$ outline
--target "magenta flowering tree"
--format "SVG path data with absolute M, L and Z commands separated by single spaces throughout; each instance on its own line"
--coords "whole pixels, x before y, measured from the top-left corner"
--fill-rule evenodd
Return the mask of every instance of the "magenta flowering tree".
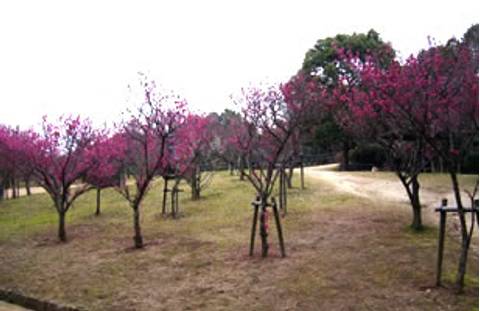
M 458 291 L 462 290 L 467 258 L 474 223 L 468 229 L 457 176 L 458 169 L 467 152 L 474 142 L 478 140 L 478 74 L 471 65 L 471 51 L 459 44 L 444 47 L 435 47 L 421 53 L 416 57 L 411 57 L 402 65 L 394 61 L 386 70 L 367 62 L 355 67 L 362 84 L 353 88 L 346 88 L 342 83 L 338 86 L 335 94 L 338 103 L 347 107 L 347 112 L 342 120 L 342 125 L 358 137 L 372 138 L 387 150 L 392 165 L 408 193 L 414 213 L 413 227 L 417 229 L 421 228 L 421 222 L 418 175 L 426 166 L 430 159 L 439 157 L 443 160 L 451 177 L 460 223 L 462 242 L 457 279 Z M 355 59 L 350 64 L 355 65 Z
M 96 167 L 97 162 L 92 151 L 94 142 L 98 139 L 98 134 L 92 127 L 88 120 L 83 120 L 78 117 L 62 117 L 55 123 L 50 123 L 44 117 L 43 126 L 43 131 L 41 135 L 36 135 L 32 133 L 22 149 L 32 166 L 34 179 L 51 197 L 59 217 L 58 238 L 64 243 L 67 239 L 65 224 L 65 216 L 77 198 L 94 187 L 83 182 L 88 172 Z
M 408 109 L 402 109 L 403 116 L 409 123 L 411 128 L 421 133 L 434 154 L 442 159 L 451 178 L 452 186 L 458 211 L 462 241 L 456 284 L 458 293 L 463 290 L 468 254 L 474 225 L 468 226 L 461 195 L 462 185 L 458 182 L 457 174 L 461 165 L 473 143 L 478 141 L 478 124 L 479 102 L 478 73 L 475 67 L 471 66 L 472 61 L 478 63 L 478 56 L 462 43 L 451 41 L 449 45 L 431 48 L 419 54 L 416 60 L 409 66 L 409 70 L 421 73 L 421 78 L 417 82 L 423 92 L 421 100 L 412 103 L 412 113 L 408 113 Z M 424 122 L 425 117 L 429 122 Z M 422 111 L 425 116 L 421 116 Z
M 238 161 L 239 178 L 243 181 L 246 175 L 245 171 L 247 166 L 250 167 L 250 159 L 253 141 L 256 135 L 256 129 L 254 125 L 249 123 L 244 119 L 231 119 L 229 125 L 229 132 L 224 133 L 225 135 L 222 140 L 222 152 L 228 160 L 229 159 Z M 228 157 L 233 154 L 234 159 Z
M 432 154 L 426 143 L 422 133 L 425 129 L 412 130 L 408 122 L 402 115 L 402 109 L 407 109 L 411 113 L 411 104 L 416 102 L 423 92 L 419 87 L 417 73 L 413 76 L 407 73 L 413 57 L 403 66 L 396 62 L 392 62 L 388 68 L 381 68 L 374 62 L 358 62 L 354 56 L 343 62 L 348 63 L 361 83 L 353 86 L 342 79 L 333 92 L 332 96 L 334 105 L 342 106 L 343 114 L 337 114 L 337 122 L 342 128 L 359 142 L 368 141 L 377 143 L 385 150 L 388 162 L 400 180 L 405 189 L 411 204 L 413 213 L 412 228 L 419 231 L 423 228 L 421 213 L 419 174 L 426 168 Z M 425 117 L 426 113 L 418 113 L 420 117 Z M 425 124 L 429 121 L 424 119 Z
M 180 169 L 179 174 L 188 181 L 192 191 L 191 196 L 192 200 L 196 200 L 200 199 L 201 192 L 209 183 L 213 174 L 211 172 L 203 173 L 201 166 L 208 163 L 211 155 L 213 139 L 212 125 L 213 121 L 211 118 L 193 114 L 187 116 L 184 126 L 179 130 L 177 144 L 182 154 L 181 161 L 184 164 L 178 163 Z
M 32 176 L 32 166 L 25 153 L 25 146 L 29 143 L 33 133 L 31 130 L 23 131 L 4 126 L 0 126 L 0 186 L 2 194 L 0 195 L 0 199 L 4 198 L 6 188 L 10 188 L 12 198 L 15 198 L 19 196 L 19 182 L 22 178 L 25 182 L 25 186 L 27 191 L 27 195 L 30 195 L 30 180 Z
M 88 171 L 85 178 L 85 182 L 95 187 L 97 192 L 96 197 L 96 208 L 95 215 L 99 216 L 101 212 L 101 190 L 105 188 L 119 186 L 122 178 L 122 159 L 124 158 L 125 150 L 126 149 L 124 136 L 120 134 L 115 134 L 109 137 L 108 133 L 103 133 L 95 142 L 92 149 L 93 156 L 96 162 L 96 168 Z
M 125 140 L 125 152 L 122 161 L 122 166 L 134 180 L 133 187 L 130 187 L 129 182 L 122 183 L 116 188 L 128 202 L 133 211 L 134 235 L 134 246 L 141 249 L 144 245 L 141 230 L 140 217 L 141 205 L 155 176 L 166 174 L 169 167 L 169 157 L 175 156 L 174 149 L 177 130 L 185 123 L 186 107 L 186 102 L 173 95 L 160 94 L 157 90 L 154 82 L 142 82 L 144 100 L 136 111 L 131 112 L 130 119 L 123 123 L 121 133 Z
M 265 88 L 253 87 L 242 89 L 241 95 L 236 99 L 236 103 L 241 105 L 243 118 L 236 128 L 236 135 L 232 141 L 241 154 L 248 159 L 250 170 L 246 176 L 257 192 L 257 199 L 260 209 L 260 234 L 262 246 L 262 256 L 267 257 L 269 248 L 268 237 L 267 207 L 272 205 L 282 248 L 282 255 L 286 255 L 283 248 L 283 239 L 281 231 L 280 220 L 277 213 L 275 200 L 270 198 L 279 172 L 278 168 L 283 168 L 285 163 L 290 157 L 288 145 L 292 143 L 292 139 L 306 113 L 307 105 L 303 102 L 286 102 L 281 87 L 272 86 Z M 254 228 L 256 218 L 254 215 Z M 253 238 L 254 231 L 252 231 L 252 242 Z

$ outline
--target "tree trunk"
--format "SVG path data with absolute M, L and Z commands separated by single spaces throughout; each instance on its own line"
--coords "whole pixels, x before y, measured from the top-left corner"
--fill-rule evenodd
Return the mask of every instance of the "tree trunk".
M 167 201 L 168 183 L 168 179 L 165 177 L 163 177 L 164 183 L 163 195 L 162 206 L 162 215 L 166 216 L 166 205 Z
M 25 179 L 25 184 L 27 196 L 30 196 L 31 194 L 30 179 L 30 177 L 29 177 Z
M 175 202 L 176 196 L 176 186 L 173 186 L 171 192 L 171 212 L 172 218 L 176 218 Z
M 468 257 L 468 253 L 470 245 L 470 239 L 467 231 L 467 227 L 465 218 L 465 214 L 461 198 L 460 189 L 456 173 L 455 171 L 456 167 L 449 167 L 449 171 L 451 179 L 456 202 L 457 204 L 459 220 L 460 220 L 462 241 L 461 245 L 461 249 L 458 268 L 456 280 L 456 293 L 462 293 L 464 286 L 464 280 L 466 272 L 467 261 Z
M 423 228 L 421 213 L 421 206 L 419 193 L 420 187 L 418 180 L 418 175 L 410 177 L 411 180 L 409 185 L 406 175 L 405 177 L 400 171 L 396 171 L 396 175 L 400 180 L 406 191 L 409 198 L 410 203 L 412 207 L 413 214 L 413 218 L 411 228 L 417 231 L 422 230 Z
M 287 175 L 286 173 L 286 182 L 288 189 L 292 189 L 293 188 L 292 184 L 292 180 L 293 176 L 294 166 L 292 165 L 290 165 L 289 170 Z
M 349 167 L 349 151 L 350 147 L 348 143 L 348 142 L 345 141 L 343 144 L 342 155 L 342 161 L 341 168 L 343 171 L 347 171 Z
M 194 170 L 191 182 L 191 199 L 195 201 L 196 200 L 200 199 L 200 175 L 199 169 L 197 166 Z
M 300 165 L 300 173 L 301 185 L 301 189 L 303 190 L 305 189 L 304 174 L 304 165 L 303 160 L 301 160 Z
M 229 162 L 229 167 L 230 175 L 233 176 L 234 174 L 234 167 L 233 163 Z
M 11 178 L 10 186 L 12 191 L 12 199 L 16 199 L 17 197 L 16 185 L 15 180 L 14 178 Z
M 20 197 L 20 182 L 18 179 L 16 182 L 17 196 L 18 197 Z
M 268 255 L 268 251 L 269 247 L 268 242 L 268 232 L 267 225 L 268 221 L 267 210 L 267 202 L 266 197 L 263 197 L 261 203 L 260 225 L 260 233 L 261 241 L 262 253 L 262 257 L 267 257 Z
M 138 248 L 143 248 L 143 238 L 141 233 L 140 220 L 140 213 L 139 208 L 141 207 L 138 205 L 133 207 L 134 215 L 134 234 L 135 232 L 134 238 L 133 236 L 135 248 L 140 249 Z
M 59 218 L 59 224 L 58 233 L 58 237 L 61 242 L 66 242 L 67 240 L 65 226 L 65 216 L 66 212 L 64 212 L 63 210 L 58 212 Z
M 411 202 L 413 210 L 413 219 L 412 224 L 411 226 L 414 230 L 419 231 L 423 229 L 421 210 L 421 206 L 420 199 L 419 195 L 420 185 L 418 181 L 418 176 L 414 176 L 412 179 L 411 186 L 411 193 L 412 195 Z
M 98 216 L 100 215 L 101 211 L 101 189 L 102 188 L 98 187 L 96 193 L 96 210 L 95 215 Z
M 240 180 L 243 181 L 244 181 L 245 177 L 245 171 L 244 173 L 245 168 L 244 161 L 243 157 L 240 157 L 239 160 L 239 168 Z

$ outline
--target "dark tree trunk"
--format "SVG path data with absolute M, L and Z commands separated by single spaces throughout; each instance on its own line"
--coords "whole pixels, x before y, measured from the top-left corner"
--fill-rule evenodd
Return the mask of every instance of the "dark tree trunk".
M 412 195 L 411 202 L 413 210 L 413 219 L 411 227 L 415 230 L 418 231 L 423 229 L 422 219 L 421 206 L 419 193 L 420 187 L 420 185 L 418 181 L 418 176 L 416 176 L 412 179 L 411 186 L 411 191 Z
M 194 169 L 194 170 L 191 182 L 191 199 L 195 201 L 200 199 L 200 190 L 201 192 L 200 185 L 200 173 L 198 167 Z
M 67 240 L 65 225 L 65 216 L 66 212 L 62 211 L 60 211 L 59 213 L 58 211 L 59 219 L 59 224 L 58 233 L 58 237 L 61 242 L 66 242 Z
M 12 191 L 12 199 L 16 199 L 17 198 L 17 194 L 16 183 L 14 178 L 11 178 L 10 186 Z
M 303 190 L 305 189 L 304 176 L 304 168 L 303 159 L 300 164 L 300 173 L 301 185 L 301 189 Z
M 175 185 L 173 188 L 172 186 L 171 197 L 171 212 L 172 218 L 176 218 L 176 196 L 177 190 Z
M 95 215 L 98 216 L 100 215 L 101 211 L 101 189 L 99 186 L 96 190 L 96 210 Z
M 243 181 L 245 180 L 245 168 L 244 161 L 243 157 L 240 157 L 239 160 L 239 170 L 240 180 Z
M 401 172 L 397 171 L 396 173 L 405 189 L 409 198 L 410 203 L 412 207 L 413 217 L 411 228 L 417 231 L 419 231 L 423 229 L 422 219 L 421 214 L 421 207 L 419 191 L 420 189 L 420 185 L 418 181 L 418 175 L 410 177 L 410 183 L 408 183 L 407 177 L 403 176 Z
M 166 215 L 166 207 L 167 201 L 168 183 L 168 179 L 165 177 L 163 177 L 164 183 L 163 195 L 162 206 L 162 215 Z
M 30 179 L 30 177 L 29 177 L 25 179 L 25 183 L 26 191 L 27 196 L 30 196 L 31 194 Z
M 143 248 L 143 238 L 141 233 L 140 218 L 140 213 L 139 209 L 140 207 L 138 204 L 137 206 L 133 206 L 133 211 L 134 211 L 133 215 L 134 225 L 134 232 L 135 234 L 133 238 L 134 242 L 135 248 L 140 249 L 138 248 Z
M 461 293 L 463 291 L 468 257 L 468 253 L 471 239 L 469 238 L 466 222 L 465 215 L 461 198 L 460 189 L 456 173 L 455 171 L 456 167 L 450 167 L 449 170 L 456 202 L 457 204 L 457 208 L 459 209 L 458 214 L 460 222 L 462 241 L 461 245 L 461 249 L 458 268 L 456 280 L 456 289 L 457 293 Z
M 262 257 L 267 257 L 269 248 L 268 241 L 267 220 L 267 201 L 265 197 L 263 197 L 261 203 L 260 224 L 260 233 L 261 241 L 262 253 Z
M 344 143 L 343 141 L 342 156 L 341 170 L 346 171 L 349 169 L 349 152 L 350 148 L 349 143 L 345 141 Z
M 229 167 L 230 175 L 233 176 L 234 174 L 234 167 L 233 163 L 229 162 Z
M 292 184 L 292 180 L 293 176 L 294 167 L 292 164 L 289 168 L 288 173 L 286 177 L 286 182 L 288 189 L 292 189 L 293 188 Z

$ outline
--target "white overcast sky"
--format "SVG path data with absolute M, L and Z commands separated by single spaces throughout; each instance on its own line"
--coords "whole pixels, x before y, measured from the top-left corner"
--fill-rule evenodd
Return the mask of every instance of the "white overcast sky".
M 285 81 L 299 69 L 305 53 L 318 39 L 342 33 L 365 32 L 373 28 L 404 57 L 428 46 L 427 35 L 442 43 L 452 36 L 461 37 L 468 27 L 478 22 L 479 1 L 293 1 L 128 1 L 16 1 L 0 2 L 0 123 L 25 127 L 38 124 L 42 115 L 78 114 L 89 117 L 97 124 L 115 121 L 127 105 L 127 84 L 137 82 L 137 71 L 145 72 L 165 87 L 174 90 L 186 98 L 194 109 L 201 111 L 221 111 L 230 105 L 229 95 L 236 92 L 243 86 L 260 81 Z

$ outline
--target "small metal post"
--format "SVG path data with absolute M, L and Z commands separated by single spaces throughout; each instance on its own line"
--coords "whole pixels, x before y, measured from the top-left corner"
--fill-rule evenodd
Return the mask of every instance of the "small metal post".
M 441 286 L 441 277 L 442 271 L 443 255 L 444 243 L 445 231 L 446 217 L 447 215 L 445 210 L 443 210 L 447 207 L 448 201 L 448 200 L 444 198 L 441 202 L 440 215 L 439 240 L 438 243 L 437 268 L 436 283 L 436 286 Z

